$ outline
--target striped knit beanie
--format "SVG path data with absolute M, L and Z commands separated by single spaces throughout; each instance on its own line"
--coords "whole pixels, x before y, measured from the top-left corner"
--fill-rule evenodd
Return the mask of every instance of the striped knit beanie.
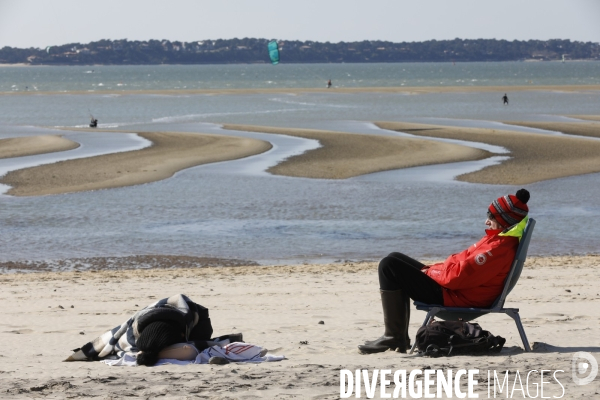
M 500 197 L 492 202 L 489 207 L 488 210 L 497 222 L 505 228 L 512 226 L 520 222 L 528 213 L 528 208 L 527 203 L 530 197 L 529 192 L 525 189 L 519 189 L 515 195 L 508 195 Z

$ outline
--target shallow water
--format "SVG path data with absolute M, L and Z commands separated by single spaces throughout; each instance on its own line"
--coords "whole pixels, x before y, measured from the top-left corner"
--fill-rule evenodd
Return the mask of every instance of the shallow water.
M 402 251 L 419 258 L 442 258 L 473 243 L 483 235 L 485 211 L 492 200 L 520 187 L 473 184 L 453 181 L 451 177 L 495 162 L 499 159 L 383 172 L 344 180 L 320 180 L 272 176 L 264 170 L 284 158 L 318 146 L 314 141 L 284 136 L 222 131 L 218 124 L 236 123 L 326 129 L 369 134 L 394 134 L 375 128 L 370 121 L 397 120 L 465 126 L 504 126 L 492 121 L 559 120 L 569 114 L 597 114 L 600 109 L 600 93 L 592 91 L 577 93 L 549 92 L 509 92 L 510 107 L 501 106 L 501 93 L 455 93 L 415 95 L 371 93 L 345 94 L 332 93 L 233 95 L 71 95 L 0 96 L 0 138 L 53 132 L 43 127 L 86 126 L 90 109 L 103 127 L 113 127 L 121 131 L 184 131 L 245 135 L 273 141 L 275 147 L 267 153 L 240 160 L 206 165 L 181 171 L 172 178 L 158 182 L 126 188 L 31 198 L 0 197 L 0 260 L 32 260 L 140 254 L 194 255 L 255 260 L 267 264 L 380 258 L 391 251 Z M 531 215 L 538 221 L 529 254 L 581 254 L 598 251 L 600 229 L 594 222 L 600 215 L 600 173 L 529 184 Z M 489 75 L 488 84 L 517 84 L 518 79 L 489 72 L 526 68 L 526 73 L 557 83 L 598 83 L 573 63 L 499 63 L 460 65 L 479 78 Z M 141 77 L 150 68 L 174 75 L 153 83 L 137 77 L 136 87 L 158 89 L 174 84 L 175 77 L 188 87 L 195 82 L 188 75 L 203 68 L 171 67 L 116 67 L 110 73 Z M 48 67 L 49 78 L 39 72 L 35 86 L 76 90 L 78 67 Z M 371 76 L 373 82 L 395 82 L 387 74 L 399 65 L 362 65 L 351 73 Z M 3 68 L 0 90 L 18 75 L 24 81 L 44 68 Z M 218 66 L 241 86 L 250 84 L 241 77 L 241 66 Z M 282 74 L 276 81 L 285 88 L 307 82 L 285 75 L 285 69 L 270 70 Z M 301 66 L 305 74 L 340 71 L 346 66 L 318 66 Z M 122 147 L 108 136 L 96 146 Z M 595 72 L 600 63 L 590 63 L 582 70 Z M 261 75 L 268 66 L 243 66 L 248 71 L 256 67 Z M 16 159 L 2 161 L 13 165 L 25 161 Z M 336 85 L 349 79 L 331 77 Z M 97 134 L 76 133 L 89 140 Z M 98 73 L 108 76 L 103 67 L 97 67 Z M 442 73 L 443 82 L 453 78 Z M 550 132 L 540 131 L 540 140 Z M 210 84 L 228 81 L 215 79 Z M 67 152 L 52 157 L 67 157 Z
M 333 87 L 381 87 L 412 86 L 503 86 L 526 85 L 589 85 L 600 84 L 600 62 L 583 62 L 486 62 L 450 63 L 312 64 L 280 64 L 275 66 L 262 64 L 212 65 L 101 66 L 68 66 L 4 67 L 0 79 L 0 92 L 37 91 L 85 91 L 100 92 L 110 90 L 234 89 L 243 88 L 288 88 L 325 87 L 328 80 L 332 79 Z

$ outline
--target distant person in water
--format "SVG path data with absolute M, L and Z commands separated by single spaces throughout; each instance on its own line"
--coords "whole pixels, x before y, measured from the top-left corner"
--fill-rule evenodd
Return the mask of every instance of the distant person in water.
M 506 93 L 505 93 L 503 97 L 502 96 L 503 103 L 504 105 L 508 105 L 509 103 L 508 97 Z
M 97 127 L 98 121 L 98 120 L 93 117 L 92 116 L 89 126 L 93 128 Z
M 329 79 L 327 83 L 327 88 L 330 88 L 332 85 L 331 79 Z

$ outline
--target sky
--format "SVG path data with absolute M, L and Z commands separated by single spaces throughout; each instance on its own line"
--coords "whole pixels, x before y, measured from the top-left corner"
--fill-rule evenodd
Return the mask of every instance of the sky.
M 395 42 L 409 42 L 430 40 L 465 39 L 545 40 L 554 39 L 600 42 L 600 0 L 311 0 L 101 0 L 97 1 L 77 0 L 0 0 L 0 48 L 6 46 L 24 48 L 88 42 L 104 39 L 195 41 L 208 39 L 255 38 L 331 42 L 373 40 L 383 40 Z

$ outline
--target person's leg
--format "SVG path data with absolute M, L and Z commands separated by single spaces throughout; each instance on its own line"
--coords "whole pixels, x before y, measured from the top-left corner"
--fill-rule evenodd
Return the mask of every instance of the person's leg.
M 423 264 L 401 253 L 392 253 L 381 261 L 379 267 L 379 277 L 385 330 L 384 335 L 373 341 L 369 341 L 362 345 L 358 346 L 361 353 L 372 353 L 385 351 L 389 349 L 395 349 L 400 352 L 406 352 L 409 343 L 408 334 L 408 327 L 410 315 L 410 298 L 429 303 L 441 304 L 443 300 L 442 289 L 438 284 L 421 271 Z
M 397 279 L 393 277 L 391 273 L 387 272 L 383 273 L 386 268 L 381 268 L 380 264 L 379 274 L 380 290 L 400 290 L 400 286 L 396 282 Z M 405 266 L 406 268 L 411 267 L 419 271 L 426 265 L 402 253 L 394 252 L 386 256 L 399 260 L 399 263 L 394 263 L 396 264 Z M 407 325 L 405 330 L 408 332 L 408 323 L 410 320 L 410 299 L 407 293 L 403 291 L 403 299 L 402 301 L 405 306 L 405 310 Z M 406 342 L 408 347 L 410 344 L 410 339 L 407 334 Z M 372 343 L 375 341 L 367 341 L 366 344 Z
M 423 264 L 400 253 L 392 253 L 380 262 L 378 271 L 379 275 L 380 289 L 390 291 L 399 290 L 403 290 L 408 296 L 414 300 L 432 304 L 443 304 L 443 295 L 442 288 L 438 283 L 421 271 Z
M 395 258 L 403 262 L 412 266 L 417 269 L 421 270 L 421 269 L 426 265 L 414 259 L 409 256 L 402 253 L 396 252 L 392 252 L 386 257 L 390 257 Z

